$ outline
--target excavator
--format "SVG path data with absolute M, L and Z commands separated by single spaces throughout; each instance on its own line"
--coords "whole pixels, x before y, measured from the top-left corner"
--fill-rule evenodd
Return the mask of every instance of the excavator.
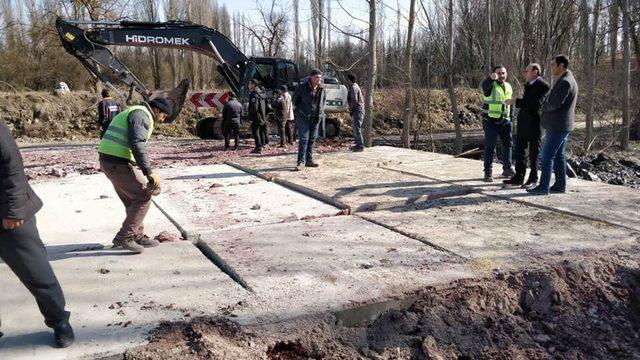
M 296 63 L 287 59 L 267 57 L 248 57 L 227 37 L 217 30 L 187 21 L 150 22 L 134 21 L 82 21 L 59 18 L 55 22 L 64 50 L 78 59 L 90 74 L 110 88 L 128 103 L 132 102 L 134 91 L 142 96 L 143 100 L 147 101 L 156 96 L 164 96 L 173 103 L 174 112 L 167 117 L 171 122 L 177 117 L 185 103 L 190 82 L 185 78 L 174 90 L 149 91 L 144 85 L 114 54 L 109 46 L 159 47 L 194 51 L 210 57 L 217 62 L 217 71 L 246 109 L 249 95 L 247 84 L 250 79 L 258 79 L 267 92 L 267 99 L 270 100 L 278 86 L 285 85 L 292 93 L 306 78 L 300 79 Z M 339 135 L 341 122 L 337 114 L 347 112 L 347 89 L 333 77 L 324 77 L 324 85 L 326 92 L 325 110 L 327 117 L 321 128 L 321 135 L 331 137 Z M 196 132 L 202 139 L 221 138 L 221 119 L 213 117 L 205 117 L 197 122 Z M 215 102 L 204 102 L 192 101 L 196 107 L 209 105 L 223 106 L 227 98 L 226 93 L 215 96 Z M 123 92 L 111 82 L 115 80 L 127 86 L 128 91 Z M 272 113 L 269 117 L 274 121 Z

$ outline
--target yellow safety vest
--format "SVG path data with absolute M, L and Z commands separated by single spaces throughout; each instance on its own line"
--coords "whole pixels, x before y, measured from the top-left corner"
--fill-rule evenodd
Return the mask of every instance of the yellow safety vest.
M 512 88 L 510 84 L 506 82 L 503 83 L 504 89 L 499 85 L 497 81 L 493 81 L 493 89 L 490 96 L 485 96 L 484 99 L 483 113 L 492 119 L 509 119 L 510 113 L 510 106 L 509 102 L 512 97 Z
M 150 138 L 153 131 L 154 125 L 153 116 L 145 106 L 141 105 L 136 105 L 129 107 L 114 117 L 99 144 L 99 153 L 101 153 L 126 159 L 134 163 L 135 163 L 135 159 L 129 146 L 128 137 L 128 117 L 131 112 L 135 110 L 141 110 L 150 118 L 150 124 L 147 136 L 147 140 Z

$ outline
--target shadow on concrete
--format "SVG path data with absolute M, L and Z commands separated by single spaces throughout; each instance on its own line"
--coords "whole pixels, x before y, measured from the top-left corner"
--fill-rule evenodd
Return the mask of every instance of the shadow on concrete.
M 33 333 L 23 334 L 12 336 L 8 336 L 6 333 L 0 340 L 0 349 L 5 350 L 16 348 L 25 348 L 27 347 L 32 348 L 36 346 L 47 346 L 51 348 L 55 348 L 55 345 L 53 331 L 40 331 Z
M 169 178 L 167 180 L 186 180 L 207 179 L 219 179 L 237 177 L 251 177 L 251 175 L 243 173 L 215 173 L 211 174 L 200 174 L 180 176 Z
M 114 256 L 122 256 L 139 255 L 128 250 L 120 249 L 104 249 L 106 250 L 92 251 L 81 251 L 61 253 L 48 254 L 48 260 L 53 261 L 62 260 L 72 258 L 91 257 Z
M 84 243 L 80 244 L 74 244 L 52 245 L 45 245 L 48 254 L 65 253 L 73 252 L 86 251 L 102 250 L 106 247 L 102 244 L 98 243 Z

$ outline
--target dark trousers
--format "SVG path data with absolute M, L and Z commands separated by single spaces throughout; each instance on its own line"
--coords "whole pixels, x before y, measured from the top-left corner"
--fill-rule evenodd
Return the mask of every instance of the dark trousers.
M 261 149 L 264 144 L 263 141 L 263 137 L 261 131 L 261 126 L 259 122 L 255 121 L 251 123 L 251 128 L 252 136 L 254 140 L 256 149 Z
M 261 139 L 261 143 L 263 146 L 269 144 L 268 130 L 268 126 L 266 120 L 264 123 L 260 125 L 259 130 L 260 137 Z
M 278 132 L 280 139 L 280 145 L 285 145 L 285 139 L 287 143 L 292 144 L 293 142 L 293 125 L 291 120 L 279 120 L 279 127 Z
M 43 316 L 48 327 L 54 328 L 68 321 L 70 313 L 65 310 L 65 299 L 60 285 L 48 261 L 45 247 L 39 236 L 35 216 L 16 229 L 8 230 L 0 229 L 0 257 L 9 267 L 35 298 L 40 311 Z M 10 289 L 2 289 L 2 291 L 10 291 Z
M 140 238 L 144 235 L 144 220 L 151 205 L 151 200 L 152 194 L 147 188 L 147 180 L 140 170 L 129 163 L 124 163 L 100 158 L 100 167 L 103 172 L 111 182 L 118 196 L 124 205 L 126 210 L 126 216 L 115 238 L 122 240 L 128 240 Z
M 297 163 L 304 164 L 313 160 L 313 151 L 315 142 L 318 136 L 319 125 L 320 123 L 319 118 L 301 118 L 296 120 L 297 124 L 298 140 L 299 142 Z
M 233 122 L 229 123 L 223 124 L 223 133 L 225 144 L 225 149 L 228 149 L 230 144 L 230 138 L 233 137 L 235 141 L 235 148 L 237 149 L 239 141 L 239 123 Z
M 533 136 L 529 137 L 523 136 L 516 136 L 516 140 L 514 154 L 516 176 L 520 178 L 524 179 L 526 172 L 527 165 L 526 164 L 526 152 L 528 146 L 528 155 L 530 171 L 529 179 L 538 179 L 538 160 L 540 148 L 540 137 Z
M 503 170 L 507 170 L 511 168 L 512 155 L 512 123 L 508 121 L 504 121 L 497 125 L 494 120 L 485 120 L 483 122 L 483 127 L 485 136 L 484 161 L 484 170 L 485 174 L 492 174 L 492 165 L 498 137 L 501 139 L 502 147 L 502 155 L 501 159 L 503 163 Z
M 551 171 L 553 171 L 556 177 L 554 187 L 564 191 L 566 187 L 566 148 L 568 141 L 569 131 L 557 132 L 546 132 L 544 144 L 542 149 L 541 164 L 541 174 L 539 187 L 548 191 L 550 187 Z

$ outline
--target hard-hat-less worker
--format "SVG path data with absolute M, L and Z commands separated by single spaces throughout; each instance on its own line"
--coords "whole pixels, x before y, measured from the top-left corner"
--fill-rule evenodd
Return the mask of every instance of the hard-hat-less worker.
M 484 162 L 484 182 L 493 182 L 492 171 L 493 159 L 498 136 L 501 140 L 502 146 L 503 177 L 512 177 L 515 173 L 511 167 L 512 155 L 512 135 L 511 108 L 510 103 L 513 91 L 511 85 L 506 81 L 507 77 L 507 70 L 503 65 L 494 67 L 492 74 L 483 81 L 481 85 L 484 97 L 483 110 L 483 126 L 485 137 Z
M 100 134 L 101 139 L 114 117 L 123 110 L 122 104 L 118 101 L 112 98 L 108 89 L 103 89 L 101 93 L 103 98 L 98 104 L 98 119 L 97 123 Z
M 30 186 L 25 174 L 21 155 L 8 127 L 0 120 L 0 216 L 1 220 L 0 233 L 0 257 L 28 289 L 35 298 L 40 311 L 44 317 L 46 326 L 54 329 L 56 345 L 60 347 L 68 347 L 74 340 L 74 334 L 69 322 L 70 313 L 65 310 L 65 299 L 60 285 L 48 261 L 45 247 L 38 233 L 35 215 L 42 207 L 42 202 Z M 3 287 L 2 291 L 12 291 Z
M 154 121 L 163 122 L 167 115 L 171 113 L 171 104 L 164 98 L 157 98 L 149 101 L 149 108 L 144 105 L 130 106 L 114 118 L 99 144 L 99 159 L 101 169 L 113 185 L 116 192 L 126 208 L 126 217 L 120 229 L 113 240 L 114 247 L 121 247 L 136 253 L 141 253 L 145 247 L 153 247 L 159 244 L 157 240 L 151 239 L 144 235 L 144 219 L 150 207 L 152 195 L 160 192 L 160 180 L 152 171 L 146 144 L 153 131 Z

